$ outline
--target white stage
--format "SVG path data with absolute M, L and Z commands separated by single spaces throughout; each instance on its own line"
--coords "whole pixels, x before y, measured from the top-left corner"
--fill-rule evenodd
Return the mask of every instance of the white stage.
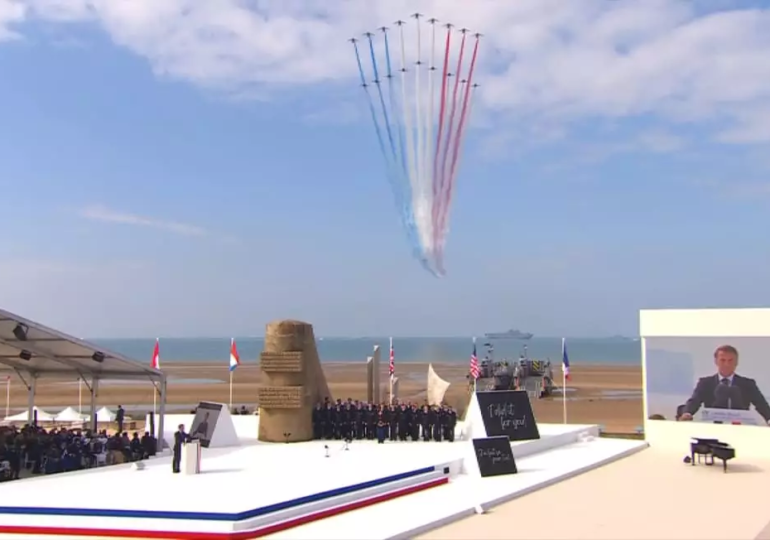
M 464 459 L 475 459 L 470 441 L 444 442 L 353 442 L 347 451 L 341 441 L 328 441 L 288 444 L 251 443 L 243 447 L 204 449 L 201 475 L 172 475 L 169 456 L 148 461 L 145 470 L 137 471 L 126 465 L 0 484 L 0 537 L 60 535 L 81 536 L 243 540 L 272 534 L 295 538 L 403 538 L 472 512 L 477 505 L 490 506 L 602 465 L 646 447 L 639 441 L 599 439 L 597 426 L 540 425 L 541 440 L 512 443 L 520 474 L 483 479 L 461 473 Z M 407 510 L 419 505 L 419 513 Z M 581 442 L 589 434 L 593 440 Z

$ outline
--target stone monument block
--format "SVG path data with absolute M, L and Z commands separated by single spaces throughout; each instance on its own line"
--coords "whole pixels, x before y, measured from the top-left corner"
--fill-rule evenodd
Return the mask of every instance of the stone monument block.
M 373 403 L 382 404 L 380 369 L 380 359 L 381 357 L 379 345 L 375 345 L 373 351 L 372 362 L 373 378 L 372 376 L 373 396 Z
M 286 320 L 269 323 L 266 328 L 264 349 L 260 356 L 260 368 L 262 372 L 262 384 L 258 389 L 258 400 L 260 417 L 258 439 L 267 442 L 298 442 L 312 440 L 312 408 L 318 402 L 331 397 L 317 350 L 312 325 L 298 321 Z

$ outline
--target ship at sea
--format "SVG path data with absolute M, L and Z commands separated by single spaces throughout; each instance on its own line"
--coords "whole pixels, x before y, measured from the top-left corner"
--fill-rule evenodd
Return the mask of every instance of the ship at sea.
M 533 337 L 533 333 L 522 332 L 516 329 L 511 329 L 504 332 L 498 332 L 486 333 L 485 336 L 488 339 L 509 339 L 528 340 Z

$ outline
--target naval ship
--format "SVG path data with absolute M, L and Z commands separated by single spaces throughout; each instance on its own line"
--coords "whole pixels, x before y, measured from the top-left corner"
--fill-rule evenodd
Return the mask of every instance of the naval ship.
M 494 332 L 485 334 L 485 338 L 490 339 L 509 339 L 528 340 L 532 338 L 534 334 L 530 333 L 522 332 L 516 329 L 511 329 L 504 332 Z

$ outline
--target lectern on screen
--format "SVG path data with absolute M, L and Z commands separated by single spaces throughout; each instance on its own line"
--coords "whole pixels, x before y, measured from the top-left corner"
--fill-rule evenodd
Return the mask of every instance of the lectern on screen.
M 200 402 L 197 407 L 196 411 L 190 431 L 190 436 L 194 439 L 200 440 L 201 447 L 208 448 L 216 426 L 217 421 L 222 410 L 222 405 L 220 404 L 205 402 Z

